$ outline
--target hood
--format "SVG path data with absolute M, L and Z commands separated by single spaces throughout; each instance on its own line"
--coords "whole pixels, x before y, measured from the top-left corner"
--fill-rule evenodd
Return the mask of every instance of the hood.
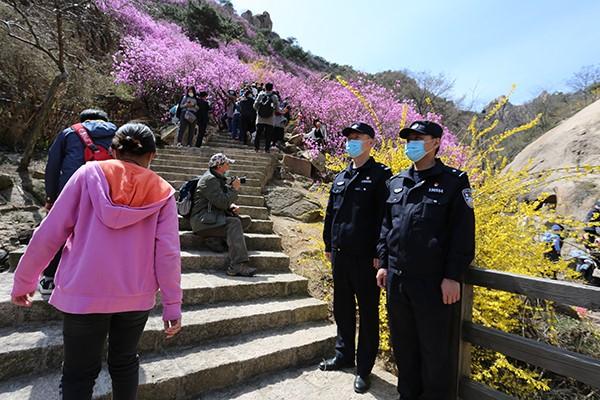
M 100 120 L 89 120 L 82 123 L 86 129 L 92 138 L 112 137 L 115 135 L 117 128 L 113 123 Z
M 86 177 L 87 188 L 91 199 L 95 214 L 107 227 L 114 229 L 120 229 L 134 224 L 145 218 L 158 212 L 169 199 L 174 195 L 175 191 L 167 182 L 152 171 L 132 163 L 116 160 L 86 163 L 87 172 Z

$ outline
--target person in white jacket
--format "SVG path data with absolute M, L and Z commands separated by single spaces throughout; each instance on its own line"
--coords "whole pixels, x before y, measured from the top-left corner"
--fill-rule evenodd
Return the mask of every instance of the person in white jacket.
M 309 132 L 304 135 L 304 139 L 312 141 L 318 144 L 318 145 L 323 146 L 328 140 L 328 136 L 326 126 L 318 119 L 313 120 L 313 128 Z

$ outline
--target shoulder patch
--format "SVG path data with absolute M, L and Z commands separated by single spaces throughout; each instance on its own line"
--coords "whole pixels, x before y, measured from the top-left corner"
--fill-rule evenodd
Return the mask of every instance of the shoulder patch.
M 449 166 L 445 166 L 445 171 L 452 175 L 457 177 L 461 177 L 465 175 L 466 174 L 465 172 L 455 168 Z
M 466 188 L 462 190 L 462 196 L 465 202 L 469 208 L 473 209 L 474 207 L 474 203 L 472 195 L 472 189 L 468 188 Z

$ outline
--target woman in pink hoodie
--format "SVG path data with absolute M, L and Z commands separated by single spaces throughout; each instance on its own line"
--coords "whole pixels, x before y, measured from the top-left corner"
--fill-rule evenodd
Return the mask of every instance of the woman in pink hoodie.
M 182 291 L 180 285 L 181 270 L 177 212 L 173 187 L 148 168 L 156 152 L 155 138 L 151 130 L 143 124 L 131 123 L 123 126 L 117 131 L 112 145 L 116 159 L 85 164 L 71 177 L 46 218 L 36 230 L 16 270 L 12 295 L 13 304 L 30 307 L 39 276 L 62 244 L 66 242 L 55 279 L 55 288 L 49 302 L 63 313 L 64 362 L 61 383 L 63 399 L 91 399 L 95 380 L 100 372 L 104 344 L 108 335 L 108 364 L 112 382 L 114 400 L 131 400 L 136 398 L 139 366 L 137 346 L 150 312 L 154 307 L 157 290 L 161 292 L 163 318 L 167 339 L 181 331 L 181 313 Z

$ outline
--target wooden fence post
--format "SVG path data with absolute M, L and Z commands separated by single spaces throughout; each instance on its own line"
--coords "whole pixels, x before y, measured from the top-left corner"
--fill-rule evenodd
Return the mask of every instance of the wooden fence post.
M 452 366 L 452 384 L 450 396 L 451 399 L 459 399 L 460 393 L 460 380 L 470 376 L 471 362 L 471 347 L 469 343 L 463 340 L 462 333 L 463 329 L 463 325 L 465 321 L 471 322 L 472 318 L 473 296 L 473 286 L 468 284 L 463 284 L 461 300 L 457 308 L 455 306 L 452 330 L 451 358 Z

